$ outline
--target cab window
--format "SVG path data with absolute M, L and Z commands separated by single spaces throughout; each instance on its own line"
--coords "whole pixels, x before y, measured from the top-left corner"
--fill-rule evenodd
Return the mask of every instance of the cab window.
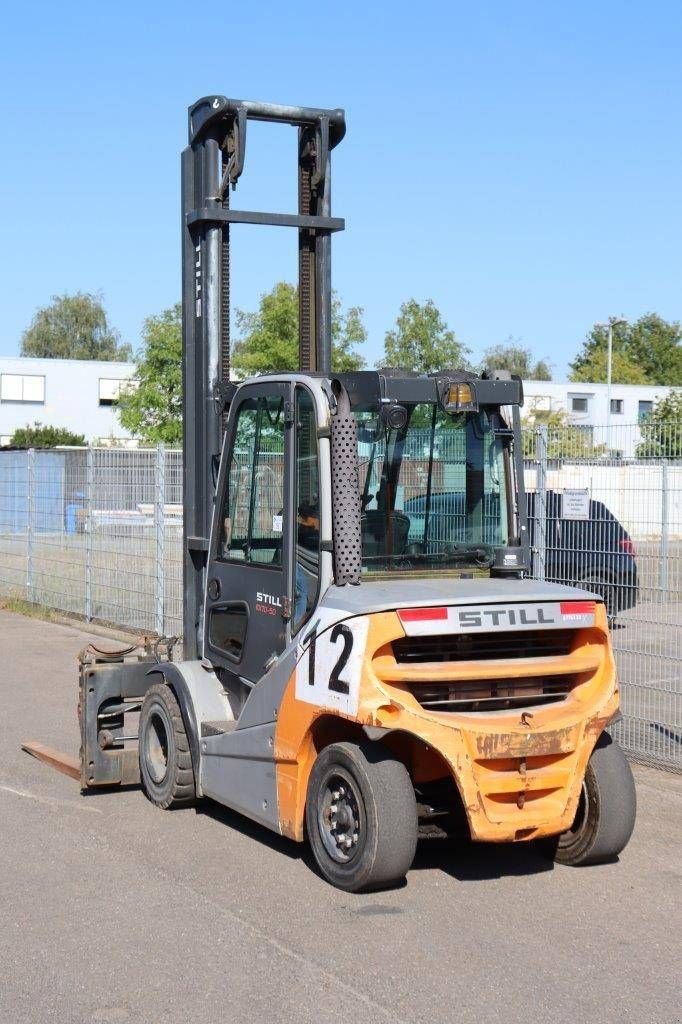
M 312 398 L 306 388 L 298 387 L 296 391 L 296 426 L 295 437 L 296 481 L 296 538 L 294 596 L 292 625 L 295 632 L 305 622 L 315 606 L 319 583 L 320 509 L 319 486 L 319 465 L 316 414 Z
M 221 526 L 218 556 L 221 560 L 237 561 L 280 568 L 284 530 L 284 413 L 282 396 L 265 396 L 247 399 L 239 409 L 221 509 Z

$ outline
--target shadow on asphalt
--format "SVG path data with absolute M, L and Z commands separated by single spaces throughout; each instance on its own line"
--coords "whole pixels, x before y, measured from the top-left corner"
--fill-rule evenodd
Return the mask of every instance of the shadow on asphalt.
M 442 871 L 461 881 L 476 881 L 513 876 L 537 874 L 553 870 L 553 862 L 546 857 L 532 844 L 495 844 L 473 843 L 467 840 L 443 839 L 421 839 L 418 844 L 412 870 L 434 869 Z M 317 874 L 313 858 L 307 843 L 299 843 L 281 836 L 231 810 L 211 801 L 205 801 L 197 807 L 197 813 L 203 814 L 251 839 L 291 859 L 302 860 Z
M 261 844 L 292 859 L 302 859 L 307 861 L 307 844 L 302 844 L 282 836 L 230 809 L 210 800 L 204 800 L 195 807 L 198 814 L 204 815 Z
M 439 869 L 460 881 L 478 881 L 512 876 L 531 875 L 552 871 L 555 865 L 534 844 L 497 844 L 475 843 L 468 840 L 444 839 L 424 839 L 419 842 L 412 870 L 429 869 Z
M 533 843 L 511 844 L 473 843 L 467 839 L 421 838 L 411 870 L 440 870 L 460 881 L 478 881 L 497 878 L 539 874 L 553 870 L 554 863 Z M 317 875 L 317 871 L 308 843 L 299 843 L 275 833 L 235 811 L 207 799 L 183 812 L 203 815 L 234 831 L 279 853 L 292 860 L 301 860 Z M 134 785 L 88 790 L 82 794 L 90 799 L 98 797 L 136 790 L 142 795 L 140 787 Z
M 110 797 L 135 791 L 137 791 L 142 795 L 141 785 L 137 784 L 101 786 L 95 788 L 81 789 L 80 795 L 88 799 L 95 799 L 108 796 Z

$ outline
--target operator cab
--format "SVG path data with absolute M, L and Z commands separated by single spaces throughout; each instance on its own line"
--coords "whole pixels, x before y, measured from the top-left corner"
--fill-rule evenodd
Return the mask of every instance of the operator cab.
M 437 578 L 470 579 L 498 574 L 505 558 L 518 575 L 525 561 L 521 543 L 524 526 L 517 507 L 518 464 L 512 442 L 513 434 L 502 415 L 503 402 L 518 410 L 520 384 L 516 381 L 492 380 L 454 372 L 436 378 L 383 371 L 341 374 L 333 378 L 309 375 L 263 376 L 239 385 L 231 404 L 223 446 L 207 572 L 204 656 L 233 682 L 248 687 L 257 683 L 313 616 L 324 593 L 339 579 L 334 556 L 359 537 L 356 584 L 389 579 L 397 585 L 396 598 L 400 604 L 400 580 Z M 343 448 L 343 467 L 332 442 L 337 418 L 337 394 L 348 398 L 350 438 Z M 335 509 L 332 482 L 352 463 L 356 469 L 343 498 L 356 489 L 356 508 Z

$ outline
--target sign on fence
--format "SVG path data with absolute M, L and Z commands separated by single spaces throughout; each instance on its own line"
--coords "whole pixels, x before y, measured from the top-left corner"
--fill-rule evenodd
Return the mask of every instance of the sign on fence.
M 563 494 L 562 518 L 569 520 L 588 520 L 590 517 L 590 495 L 588 489 L 564 489 Z

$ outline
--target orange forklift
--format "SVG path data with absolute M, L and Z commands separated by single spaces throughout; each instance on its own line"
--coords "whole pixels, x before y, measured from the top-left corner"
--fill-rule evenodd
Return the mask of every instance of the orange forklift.
M 84 789 L 140 781 L 148 799 L 163 809 L 213 799 L 296 841 L 308 841 L 321 874 L 334 885 L 353 892 L 395 885 L 409 870 L 420 833 L 464 834 L 474 841 L 508 843 L 540 840 L 558 862 L 577 865 L 616 858 L 628 842 L 635 820 L 635 791 L 629 764 L 608 730 L 618 715 L 619 691 L 604 602 L 592 593 L 531 579 L 520 429 L 521 381 L 499 371 L 478 376 L 455 367 L 421 375 L 397 369 L 335 374 L 331 364 L 331 238 L 345 223 L 331 214 L 331 153 L 346 134 L 344 111 L 265 104 L 216 96 L 201 99 L 189 109 L 189 143 L 182 156 L 184 439 L 184 628 L 182 661 L 163 638 L 152 649 L 107 656 L 93 651 L 82 661 L 80 678 L 81 782 Z M 298 231 L 300 368 L 233 382 L 230 376 L 230 230 L 232 224 L 277 225 Z M 286 214 L 234 210 L 228 201 L 244 170 L 248 123 L 253 120 L 293 125 L 298 139 L 298 212 Z

